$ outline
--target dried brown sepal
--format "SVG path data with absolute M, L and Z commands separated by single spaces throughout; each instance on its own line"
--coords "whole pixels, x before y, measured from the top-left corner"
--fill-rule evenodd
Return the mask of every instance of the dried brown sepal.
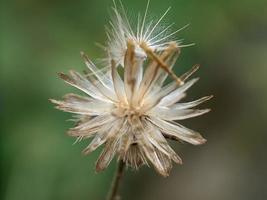
M 164 63 L 160 57 L 156 55 L 152 49 L 148 47 L 146 43 L 141 43 L 140 46 L 152 60 L 155 60 L 159 65 L 159 66 L 165 70 L 177 83 L 177 85 L 182 85 L 183 83 L 183 81 L 178 77 L 176 75 L 169 67 L 169 66 Z

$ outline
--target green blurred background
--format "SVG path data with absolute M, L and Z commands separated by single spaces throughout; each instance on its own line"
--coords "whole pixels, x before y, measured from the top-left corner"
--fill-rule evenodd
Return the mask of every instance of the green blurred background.
M 147 167 L 143 167 L 137 172 L 128 170 L 124 179 L 124 184 L 121 191 L 124 199 L 131 200 L 159 200 L 163 199 L 200 200 L 262 200 L 267 199 L 267 158 L 266 154 L 267 84 L 267 0 L 246 0 L 222 1 L 208 0 L 199 1 L 179 0 L 151 0 L 150 15 L 159 17 L 169 6 L 173 7 L 166 21 L 175 22 L 176 29 L 190 23 L 190 27 L 179 33 L 177 38 L 185 38 L 186 43 L 196 42 L 195 46 L 182 49 L 181 56 L 177 63 L 177 74 L 186 70 L 194 64 L 200 63 L 203 68 L 195 75 L 202 78 L 190 91 L 187 100 L 214 93 L 215 98 L 203 106 L 212 108 L 212 112 L 202 117 L 184 121 L 183 124 L 199 131 L 208 139 L 208 143 L 197 147 L 187 144 L 171 144 L 184 160 L 182 167 L 175 165 L 169 178 L 163 178 Z M 57 110 L 48 102 L 48 98 L 59 98 L 65 93 L 78 91 L 66 85 L 57 77 L 56 73 L 70 69 L 82 71 L 85 67 L 78 53 L 82 50 L 89 54 L 91 58 L 102 57 L 102 52 L 94 42 L 105 43 L 104 25 L 108 23 L 111 0 L 85 0 L 69 1 L 37 0 L 2 0 L 0 8 L 1 23 L 0 104 L 1 129 L 0 141 L 1 177 L 0 199 L 7 200 L 73 200 L 93 200 L 104 199 L 110 184 L 115 167 L 114 161 L 106 171 L 99 174 L 95 173 L 94 166 L 99 150 L 86 157 L 80 153 L 89 141 L 73 146 L 74 139 L 63 134 L 74 124 L 65 121 L 72 116 Z M 142 0 L 122 0 L 133 19 L 136 12 L 144 12 L 146 2 Z

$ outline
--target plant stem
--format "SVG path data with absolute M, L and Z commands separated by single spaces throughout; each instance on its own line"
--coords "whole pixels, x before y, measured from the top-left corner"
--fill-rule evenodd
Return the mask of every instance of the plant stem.
M 110 190 L 107 200 L 119 200 L 120 196 L 118 195 L 118 191 L 122 178 L 124 170 L 125 164 L 121 159 L 118 164 L 117 170 L 116 170 L 112 184 Z

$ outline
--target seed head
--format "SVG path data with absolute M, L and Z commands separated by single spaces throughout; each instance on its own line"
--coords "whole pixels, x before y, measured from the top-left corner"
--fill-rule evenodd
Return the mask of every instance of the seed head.
M 172 40 L 174 35 L 180 31 L 188 26 L 187 25 L 177 30 L 172 30 L 174 23 L 166 25 L 163 21 L 166 16 L 170 10 L 170 7 L 164 12 L 160 18 L 156 19 L 148 20 L 148 12 L 150 0 L 148 2 L 143 16 L 139 13 L 134 21 L 138 21 L 135 24 L 130 21 L 127 16 L 125 9 L 120 0 L 118 6 L 114 0 L 114 7 L 112 8 L 113 16 L 106 29 L 108 40 L 106 46 L 103 47 L 107 54 L 107 58 L 103 58 L 106 62 L 106 66 L 110 64 L 110 59 L 114 59 L 118 65 L 124 66 L 125 53 L 127 49 L 127 43 L 130 39 L 135 47 L 135 53 L 136 59 L 147 59 L 147 54 L 144 50 L 144 46 L 154 52 L 160 52 L 166 49 L 169 45 L 170 41 L 174 42 L 180 47 L 189 46 L 193 44 L 185 45 L 181 45 L 182 40 Z
M 84 139 L 93 138 L 90 143 L 84 150 L 84 154 L 88 154 L 104 144 L 103 150 L 97 161 L 96 166 L 97 171 L 104 170 L 115 156 L 124 161 L 127 165 L 136 169 L 144 164 L 153 166 L 162 176 L 168 176 L 173 162 L 181 164 L 182 160 L 169 145 L 167 140 L 185 141 L 194 145 L 202 144 L 206 141 L 200 134 L 181 125 L 178 121 L 208 113 L 209 109 L 192 109 L 196 106 L 210 99 L 211 95 L 191 102 L 180 103 L 186 92 L 198 79 L 187 80 L 191 74 L 197 70 L 199 66 L 194 66 L 190 71 L 178 77 L 173 73 L 172 69 L 180 52 L 179 44 L 175 41 L 161 42 L 170 37 L 159 39 L 160 33 L 152 36 L 155 28 L 161 20 L 155 24 L 151 23 L 145 28 L 146 11 L 142 21 L 138 18 L 137 32 L 135 35 L 128 23 L 128 20 L 124 21 L 115 6 L 114 11 L 116 17 L 111 24 L 113 28 L 110 32 L 107 48 L 110 54 L 107 58 L 110 62 L 108 71 L 104 72 L 97 68 L 94 64 L 85 54 L 81 53 L 89 72 L 83 75 L 71 70 L 68 75 L 63 73 L 58 74 L 65 82 L 84 92 L 85 96 L 70 94 L 65 95 L 61 101 L 51 100 L 61 110 L 77 114 L 77 125 L 68 131 L 68 135 L 76 137 L 78 142 Z M 170 83 L 164 84 L 168 74 L 175 80 Z M 121 67 L 122 76 L 118 71 Z M 167 31 L 166 27 L 162 32 Z

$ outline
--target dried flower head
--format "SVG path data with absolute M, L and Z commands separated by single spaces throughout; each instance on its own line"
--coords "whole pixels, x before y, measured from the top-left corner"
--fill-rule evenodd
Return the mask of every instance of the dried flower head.
M 127 42 L 131 39 L 135 46 L 135 55 L 137 59 L 147 59 L 147 54 L 141 46 L 142 44 L 147 46 L 154 52 L 159 52 L 165 50 L 168 46 L 170 41 L 175 41 L 179 47 L 183 47 L 193 45 L 191 44 L 185 45 L 181 45 L 182 40 L 172 40 L 173 36 L 180 31 L 188 26 L 187 25 L 177 30 L 173 31 L 170 29 L 173 27 L 174 23 L 166 25 L 165 23 L 161 23 L 169 11 L 170 7 L 167 9 L 159 19 L 148 20 L 148 10 L 150 1 L 148 1 L 144 14 L 142 18 L 139 12 L 137 15 L 137 21 L 135 26 L 128 18 L 125 9 L 121 1 L 119 1 L 120 5 L 117 6 L 114 0 L 113 16 L 109 24 L 106 28 L 107 37 L 108 37 L 107 45 L 103 47 L 106 52 L 108 56 L 104 60 L 107 66 L 110 65 L 110 60 L 113 59 L 118 64 L 124 66 L 125 53 L 127 49 Z
M 129 166 L 136 168 L 144 164 L 151 164 L 162 176 L 168 176 L 169 172 L 172 167 L 172 161 L 181 165 L 182 160 L 168 144 L 167 139 L 179 141 L 184 141 L 196 145 L 203 144 L 206 140 L 197 132 L 189 129 L 181 125 L 178 121 L 208 113 L 209 109 L 192 109 L 196 106 L 211 98 L 211 96 L 204 97 L 191 102 L 182 103 L 178 102 L 185 96 L 185 92 L 198 80 L 197 78 L 187 81 L 188 77 L 197 70 L 198 66 L 194 66 L 190 71 L 178 77 L 171 71 L 179 54 L 180 48 L 176 42 L 168 42 L 158 46 L 163 47 L 159 52 L 156 45 L 151 43 L 152 39 L 148 39 L 154 30 L 149 28 L 145 29 L 138 25 L 140 33 L 134 36 L 129 26 L 122 21 L 121 17 L 115 8 L 115 12 L 117 17 L 113 31 L 117 30 L 123 32 L 122 37 L 114 35 L 121 33 L 115 33 L 109 40 L 109 44 L 108 48 L 110 52 L 110 70 L 104 72 L 97 68 L 83 52 L 82 56 L 89 71 L 90 72 L 83 75 L 71 70 L 68 75 L 61 73 L 59 75 L 65 82 L 75 87 L 84 92 L 88 96 L 81 96 L 73 94 L 68 94 L 64 96 L 62 101 L 54 100 L 50 100 L 57 105 L 57 108 L 64 111 L 78 114 L 77 126 L 69 130 L 68 135 L 76 137 L 78 142 L 84 139 L 93 138 L 89 145 L 84 150 L 84 154 L 89 154 L 103 144 L 104 148 L 96 163 L 96 171 L 104 170 L 109 164 L 115 155 Z M 169 74 L 175 80 L 171 83 L 165 84 L 165 80 Z M 120 59 L 117 53 L 117 49 L 125 49 L 122 54 Z M 121 68 L 123 75 L 118 72 Z M 146 63 L 144 58 L 148 58 Z

